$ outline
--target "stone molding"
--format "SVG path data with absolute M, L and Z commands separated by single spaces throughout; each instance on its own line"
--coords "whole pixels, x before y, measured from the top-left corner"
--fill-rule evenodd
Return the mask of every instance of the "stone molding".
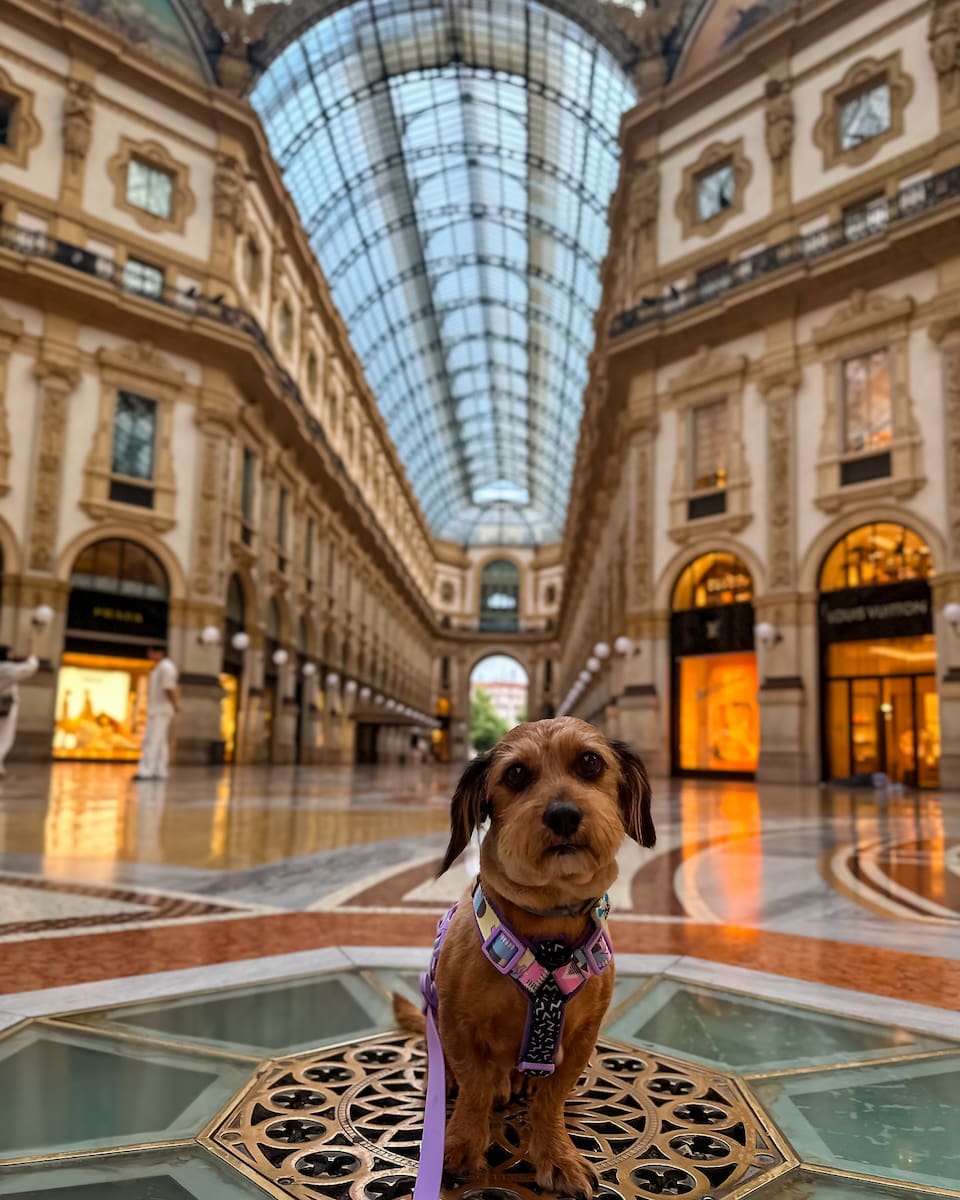
M 74 348 L 47 342 L 41 348 L 41 353 L 34 365 L 34 373 L 40 385 L 40 409 L 37 456 L 34 471 L 33 509 L 27 558 L 29 570 L 52 574 L 56 564 L 55 559 L 68 414 L 68 399 L 81 380 L 81 371 L 72 361 L 76 354 Z
M 743 137 L 728 142 L 714 142 L 705 147 L 696 160 L 683 168 L 681 189 L 675 200 L 674 210 L 680 222 L 684 241 L 695 235 L 710 237 L 720 231 L 730 218 L 743 212 L 745 205 L 745 192 L 753 174 L 752 162 L 745 155 Z M 705 175 L 728 162 L 733 166 L 734 195 L 730 204 L 706 220 L 700 218 L 698 210 L 698 183 Z
M 0 165 L 6 164 L 23 169 L 28 168 L 31 151 L 42 141 L 43 132 L 41 125 L 34 112 L 35 95 L 33 91 L 16 83 L 8 72 L 0 65 L 0 93 L 15 100 L 16 106 L 12 129 L 10 144 L 0 145 Z
M 944 417 L 944 446 L 946 462 L 947 536 L 949 566 L 954 569 L 960 568 L 960 317 L 954 316 L 935 322 L 928 333 L 941 352 Z
M 663 406 L 676 410 L 677 442 L 670 502 L 670 527 L 667 532 L 673 541 L 682 545 L 706 531 L 733 533 L 739 532 L 752 520 L 750 471 L 743 436 L 743 400 L 748 364 L 746 356 L 734 355 L 702 346 L 685 371 L 668 382 L 668 396 Z M 724 514 L 692 520 L 688 518 L 688 503 L 696 494 L 691 486 L 690 455 L 692 444 L 693 410 L 704 403 L 726 400 L 728 440 L 728 471 L 725 489 L 726 507 Z
M 873 498 L 910 498 L 926 483 L 922 458 L 922 438 L 909 388 L 909 331 L 915 305 L 911 296 L 899 300 L 854 289 L 848 302 L 812 332 L 822 369 L 824 405 L 818 451 L 815 504 L 824 512 L 835 513 Z M 852 356 L 882 347 L 888 349 L 893 416 L 893 434 L 890 446 L 891 474 L 876 481 L 840 487 L 840 464 L 861 456 L 846 453 L 843 446 L 843 362 Z
M 186 379 L 149 341 L 127 344 L 118 350 L 102 348 L 96 355 L 100 380 L 100 393 L 97 426 L 85 466 L 82 508 L 96 520 L 136 515 L 138 520 L 157 532 L 166 531 L 175 525 L 176 480 L 173 463 L 173 416 L 175 406 L 186 390 Z M 153 506 L 149 508 L 131 505 L 110 499 L 111 482 L 116 478 L 112 468 L 115 417 L 118 393 L 127 390 L 157 403 L 154 457 L 154 474 L 152 480 L 128 480 L 135 484 L 150 488 L 153 493 Z
M 144 228 L 152 233 L 174 232 L 181 235 L 185 232 L 186 222 L 196 209 L 196 198 L 189 186 L 189 167 L 174 158 L 161 143 L 153 140 L 136 141 L 122 134 L 117 152 L 108 160 L 107 173 L 114 186 L 114 206 L 131 216 Z M 168 174 L 172 180 L 171 213 L 165 217 L 150 213 L 127 201 L 127 176 L 128 166 L 132 158 Z
M 853 64 L 836 84 L 821 94 L 821 114 L 813 129 L 813 142 L 821 151 L 824 172 L 838 165 L 859 166 L 872 159 L 886 143 L 903 135 L 905 124 L 905 110 L 914 93 L 914 80 L 903 71 L 900 49 L 882 59 L 864 58 Z M 890 123 L 886 130 L 847 149 L 840 147 L 840 113 L 843 102 L 871 84 L 886 81 L 890 94 Z

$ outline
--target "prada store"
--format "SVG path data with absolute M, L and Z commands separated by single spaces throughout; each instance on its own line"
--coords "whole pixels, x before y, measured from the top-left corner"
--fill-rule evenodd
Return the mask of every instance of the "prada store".
M 941 742 L 931 587 L 932 557 L 929 548 L 915 532 L 897 524 L 879 523 L 855 529 L 832 548 L 824 563 L 820 577 L 819 634 L 821 657 L 821 688 L 822 756 L 824 779 L 863 782 L 877 776 L 911 787 L 930 788 L 938 786 Z
M 79 556 L 72 570 L 65 645 L 58 673 L 53 748 L 54 759 L 98 761 L 138 761 L 146 717 L 148 676 L 153 665 L 145 655 L 150 644 L 167 640 L 169 587 L 166 574 L 158 560 L 138 543 L 119 539 L 106 539 L 86 548 Z

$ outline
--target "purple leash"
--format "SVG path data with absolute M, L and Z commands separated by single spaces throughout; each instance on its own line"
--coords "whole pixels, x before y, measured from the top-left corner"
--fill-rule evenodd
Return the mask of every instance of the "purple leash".
M 439 953 L 457 905 L 453 905 L 439 924 L 430 968 L 421 977 L 421 988 L 426 1025 L 427 1065 L 427 1087 L 419 1169 L 412 1200 L 438 1200 L 442 1183 L 446 1113 L 445 1065 L 443 1051 L 436 1022 L 438 999 L 435 982 L 435 976 Z

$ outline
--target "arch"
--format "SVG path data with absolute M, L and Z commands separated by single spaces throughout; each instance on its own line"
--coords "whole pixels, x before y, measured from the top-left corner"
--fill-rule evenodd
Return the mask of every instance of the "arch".
M 871 505 L 869 509 L 861 509 L 844 514 L 825 526 L 809 545 L 802 559 L 798 577 L 799 591 L 812 596 L 818 592 L 821 568 L 831 549 L 848 534 L 861 526 L 882 523 L 886 523 L 904 526 L 919 536 L 932 551 L 934 571 L 941 569 L 946 560 L 946 548 L 943 536 L 927 519 L 901 505 L 887 503 Z
M 242 629 L 245 623 L 247 607 L 245 590 L 241 579 L 237 573 L 232 573 L 228 583 L 225 609 L 227 622 L 236 624 L 238 629 Z
M 169 576 L 162 563 L 152 552 L 138 542 L 127 538 L 103 538 L 89 544 L 77 555 L 70 573 L 70 582 L 73 587 L 84 587 L 91 591 L 143 596 L 168 602 L 170 597 L 170 585 Z
M 299 616 L 296 627 L 296 648 L 298 653 L 306 657 L 312 656 L 315 643 L 315 636 L 313 623 L 310 619 L 310 613 L 306 611 Z
M 57 565 L 56 576 L 60 581 L 68 584 L 73 565 L 83 551 L 99 541 L 118 540 L 134 542 L 157 558 L 165 570 L 169 585 L 169 598 L 171 602 L 184 599 L 186 595 L 186 578 L 180 563 L 173 551 L 160 539 L 150 535 L 138 527 L 124 524 L 108 522 L 90 529 L 72 539 L 60 553 Z
M 872 521 L 850 531 L 835 543 L 826 556 L 821 566 L 818 583 L 820 592 L 842 590 L 855 587 L 896 583 L 909 579 L 929 579 L 933 573 L 932 552 L 920 536 L 904 524 Z
M 473 664 L 468 677 L 468 686 L 471 742 L 479 752 L 489 750 L 506 730 L 529 718 L 532 679 L 529 670 L 513 653 L 507 654 L 486 654 Z M 477 680 L 477 672 L 486 663 L 496 664 L 490 678 Z M 484 690 L 489 698 L 476 712 L 475 705 L 475 692 Z M 483 713 L 487 705 L 493 709 L 494 719 Z M 512 664 L 513 670 L 506 664 Z
M 748 567 L 739 556 L 724 550 L 707 551 L 690 561 L 677 578 L 671 596 L 671 611 L 678 611 L 719 606 L 754 600 L 753 579 Z
M 747 546 L 733 538 L 719 536 L 702 538 L 686 546 L 675 554 L 661 571 L 654 590 L 654 609 L 658 612 L 670 612 L 674 589 L 684 569 L 704 554 L 720 552 L 730 553 L 742 561 L 748 570 L 753 582 L 753 598 L 763 597 L 766 587 L 766 571 L 758 556 Z

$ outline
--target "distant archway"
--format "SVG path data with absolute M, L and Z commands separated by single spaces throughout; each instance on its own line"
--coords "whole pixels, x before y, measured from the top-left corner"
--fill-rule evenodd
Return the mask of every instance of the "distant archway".
M 511 728 L 527 719 L 529 699 L 529 677 L 525 668 L 514 658 L 501 653 L 485 657 L 475 664 L 470 676 L 470 743 L 477 752 L 489 750 Z

